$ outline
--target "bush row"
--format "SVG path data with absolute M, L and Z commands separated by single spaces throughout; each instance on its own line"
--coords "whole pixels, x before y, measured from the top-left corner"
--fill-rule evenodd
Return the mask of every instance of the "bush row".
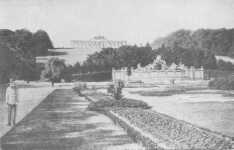
M 96 111 L 104 111 L 106 109 L 118 107 L 122 107 L 127 108 L 125 107 L 132 108 L 137 108 L 148 109 L 151 107 L 146 103 L 141 101 L 129 99 L 124 98 L 120 100 L 116 100 L 108 98 L 109 99 L 104 99 L 94 102 L 90 103 L 88 107 L 89 110 Z
M 228 90 L 234 90 L 234 77 L 232 76 L 230 76 L 225 78 L 223 77 L 215 78 L 215 79 L 210 81 L 209 83 L 209 87 L 213 89 Z

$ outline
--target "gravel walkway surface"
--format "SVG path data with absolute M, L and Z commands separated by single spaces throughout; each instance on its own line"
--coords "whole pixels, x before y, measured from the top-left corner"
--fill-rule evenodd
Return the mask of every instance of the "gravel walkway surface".
M 27 114 L 31 112 L 31 110 L 37 106 L 42 100 L 54 90 L 54 88 L 46 86 L 40 87 L 36 86 L 34 87 L 20 88 L 19 91 L 19 103 L 17 108 L 17 112 L 16 123 L 17 123 L 24 118 Z M 7 104 L 3 101 L 1 101 L 0 104 L 0 121 L 1 119 L 0 126 L 0 138 L 9 131 L 12 127 L 13 126 L 7 126 L 8 115 Z
M 142 150 L 143 148 L 134 142 L 128 137 L 126 132 L 121 128 L 117 127 L 109 118 L 103 115 L 96 112 L 88 111 L 86 109 L 89 103 L 86 99 L 80 97 L 70 89 L 61 89 L 55 91 L 41 103 L 40 103 L 36 109 L 35 109 L 13 128 L 12 130 L 2 137 L 2 150 L 14 150 L 18 149 L 23 150 L 30 150 L 34 149 L 41 150 L 65 150 L 69 149 L 90 150 L 112 150 L 110 149 L 119 150 Z

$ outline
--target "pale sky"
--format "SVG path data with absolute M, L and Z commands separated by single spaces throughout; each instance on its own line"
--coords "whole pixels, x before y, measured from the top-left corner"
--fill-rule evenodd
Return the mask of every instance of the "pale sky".
M 47 30 L 55 46 L 67 46 L 71 40 L 87 40 L 96 35 L 102 35 L 111 40 L 126 40 L 130 43 L 139 43 L 152 42 L 155 38 L 167 35 L 169 33 L 182 28 L 188 29 L 209 28 L 234 28 L 234 0 L 0 0 L 0 28 L 5 28 L 13 30 L 23 28 L 29 29 L 34 32 L 39 29 Z

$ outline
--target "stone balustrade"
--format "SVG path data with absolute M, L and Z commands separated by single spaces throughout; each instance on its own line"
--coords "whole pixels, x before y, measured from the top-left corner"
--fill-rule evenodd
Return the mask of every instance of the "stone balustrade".
M 195 68 L 190 68 L 183 70 L 146 70 L 148 69 L 140 70 L 134 69 L 131 71 L 131 75 L 129 75 L 127 74 L 127 70 L 126 68 L 122 68 L 119 70 L 112 69 L 112 80 L 114 81 L 118 80 L 122 80 L 126 82 L 129 82 L 134 81 L 132 82 L 138 81 L 145 82 L 145 83 L 149 82 L 153 83 L 154 82 L 167 82 L 173 80 L 204 80 L 204 69 L 202 68 L 197 69 Z
M 86 40 L 88 41 L 80 40 L 73 40 L 75 41 L 71 41 L 72 47 L 77 48 L 106 48 L 110 47 L 112 48 L 116 48 L 120 47 L 124 45 L 127 45 L 127 42 L 125 41 L 120 41 L 104 40 Z

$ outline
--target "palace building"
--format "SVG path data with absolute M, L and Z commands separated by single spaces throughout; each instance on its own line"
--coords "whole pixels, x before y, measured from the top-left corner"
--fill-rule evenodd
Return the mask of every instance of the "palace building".
M 71 41 L 71 48 L 65 48 L 53 49 L 49 49 L 49 51 L 55 52 L 64 53 L 64 55 L 52 56 L 45 56 L 37 57 L 36 59 L 37 63 L 45 64 L 49 59 L 53 57 L 57 57 L 61 59 L 64 59 L 67 64 L 73 65 L 77 63 L 77 62 L 82 63 L 86 60 L 88 56 L 96 52 L 98 52 L 102 50 L 102 48 L 117 48 L 127 44 L 127 42 L 125 41 L 118 41 L 108 40 L 103 36 L 96 36 L 90 40 L 75 40 Z
M 125 41 L 118 41 L 108 40 L 103 36 L 96 36 L 90 40 L 72 40 L 71 42 L 71 46 L 74 48 L 86 48 L 88 49 L 93 48 L 95 49 L 110 48 L 108 47 L 113 48 L 118 48 L 124 45 L 127 45 L 127 42 Z

